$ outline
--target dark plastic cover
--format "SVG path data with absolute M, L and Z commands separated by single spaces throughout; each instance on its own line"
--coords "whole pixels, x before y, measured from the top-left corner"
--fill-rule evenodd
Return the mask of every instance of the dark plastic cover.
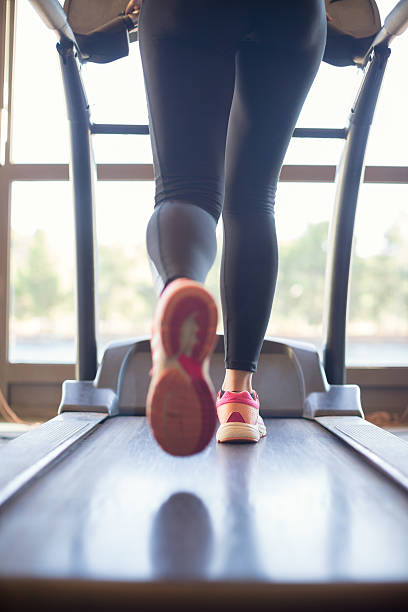
M 368 50 L 374 37 L 382 27 L 378 8 L 374 0 L 325 0 L 328 23 L 327 41 L 323 61 L 338 66 L 354 65 L 354 58 L 364 56 Z

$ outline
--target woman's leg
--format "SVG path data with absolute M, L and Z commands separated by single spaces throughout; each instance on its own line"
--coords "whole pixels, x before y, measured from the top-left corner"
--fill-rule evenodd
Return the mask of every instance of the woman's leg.
M 300 111 L 318 68 L 324 50 L 326 25 L 323 0 L 301 0 L 289 3 L 263 3 L 255 0 L 253 4 L 255 27 L 250 41 L 241 43 L 236 62 L 236 82 L 228 133 L 226 160 L 226 193 L 223 213 L 224 229 L 224 241 L 221 280 L 227 373 L 223 388 L 234 391 L 251 390 L 251 372 L 255 372 L 270 315 L 277 274 L 278 257 L 274 213 L 275 194 L 281 166 Z
M 178 455 L 188 455 L 202 450 L 213 436 L 216 419 L 214 392 L 208 374 L 208 363 L 215 341 L 217 312 L 213 297 L 197 281 L 203 282 L 214 259 L 216 247 L 215 228 L 223 203 L 225 143 L 235 76 L 235 52 L 244 30 L 242 17 L 246 11 L 243 0 L 149 0 L 143 4 L 140 21 L 140 44 L 149 105 L 156 185 L 156 207 L 148 226 L 147 237 L 148 252 L 161 289 L 166 287 L 156 307 L 151 345 L 153 362 L 152 375 L 147 398 L 147 414 L 156 440 L 167 452 Z
M 160 290 L 173 279 L 181 276 L 203 282 L 214 260 L 216 251 L 215 228 L 222 209 L 224 194 L 224 168 L 226 135 L 235 79 L 235 54 L 240 39 L 244 33 L 247 10 L 243 1 L 192 0 L 149 0 L 143 4 L 140 21 L 140 43 L 149 109 L 156 184 L 156 207 L 148 226 L 147 245 L 149 256 L 159 281 Z

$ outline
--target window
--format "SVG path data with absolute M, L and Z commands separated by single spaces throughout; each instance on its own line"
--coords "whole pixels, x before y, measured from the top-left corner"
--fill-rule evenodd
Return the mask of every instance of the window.
M 271 319 L 267 334 L 311 341 L 321 347 L 322 341 L 322 325 L 324 294 L 324 282 L 327 246 L 327 236 L 334 195 L 334 185 L 318 183 L 280 183 L 278 190 L 276 218 L 280 255 L 278 281 Z
M 71 189 L 68 182 L 14 182 L 12 192 L 11 245 L 11 307 L 9 359 L 13 362 L 68 363 L 75 361 L 75 309 L 74 300 L 75 288 L 73 212 L 71 202 Z M 152 182 L 104 182 L 98 184 L 96 192 L 96 219 L 98 280 L 98 331 L 100 351 L 111 341 L 126 337 L 145 335 L 150 332 L 155 296 L 144 246 L 145 232 L 153 196 Z
M 350 290 L 347 361 L 351 365 L 406 365 L 408 361 L 408 192 L 407 185 L 388 185 L 364 184 L 361 188 L 356 221 L 354 250 Z
M 46 28 L 28 2 L 16 0 L 16 30 L 12 76 L 11 149 L 1 173 L 2 196 L 0 210 L 3 227 L 7 227 L 9 205 L 11 222 L 10 239 L 10 296 L 9 313 L 0 305 L 1 337 L 9 336 L 8 354 L 0 352 L 0 385 L 19 363 L 71 363 L 75 358 L 74 267 L 74 245 L 71 188 L 68 180 L 69 143 L 64 99 L 54 33 Z M 408 49 L 407 33 L 393 41 L 392 52 L 374 120 L 366 156 L 372 178 L 381 165 L 381 182 L 363 184 L 357 214 L 350 292 L 347 356 L 348 366 L 408 366 L 408 318 L 407 273 L 408 182 L 393 183 L 392 166 L 407 168 L 408 123 L 405 110 L 408 106 L 408 83 L 403 77 Z M 144 233 L 153 202 L 153 183 L 140 164 L 153 163 L 148 136 L 94 136 L 93 141 L 100 180 L 96 192 L 96 216 L 98 247 L 98 336 L 100 352 L 111 339 L 149 334 L 154 297 L 147 259 L 144 252 Z M 316 182 L 316 166 L 330 166 L 333 175 L 344 144 L 339 140 L 292 139 L 284 163 L 291 166 L 290 181 L 279 183 L 276 212 L 280 250 L 280 272 L 268 335 L 309 339 L 321 346 L 324 279 L 328 229 L 336 187 L 328 175 L 327 182 Z M 109 65 L 89 65 L 82 69 L 94 122 L 144 124 L 148 121 L 138 45 L 132 43 L 130 56 Z M 323 63 L 299 118 L 298 127 L 345 127 L 361 76 L 357 68 L 334 68 Z M 206 282 L 220 304 L 217 268 L 221 255 L 221 224 L 218 229 L 218 259 Z M 383 18 L 395 4 L 394 0 L 378 1 Z M 310 166 L 300 172 L 295 165 Z
M 73 220 L 70 185 L 66 182 L 41 182 L 16 182 L 12 184 L 11 229 L 10 295 L 10 325 L 9 358 L 11 362 L 37 362 L 42 363 L 63 362 L 74 362 L 75 358 L 74 260 L 74 243 Z
M 96 215 L 98 254 L 98 331 L 100 352 L 110 341 L 131 337 L 149 335 L 151 331 L 152 317 L 156 297 L 151 280 L 151 274 L 145 250 L 145 236 L 146 228 L 151 212 L 151 205 L 153 198 L 153 182 L 99 182 L 96 197 Z
M 58 55 L 55 50 L 56 40 L 55 33 L 45 27 L 29 2 L 17 1 L 15 45 L 13 76 L 12 119 L 11 157 L 14 163 L 69 163 L 69 146 L 64 95 L 61 81 Z

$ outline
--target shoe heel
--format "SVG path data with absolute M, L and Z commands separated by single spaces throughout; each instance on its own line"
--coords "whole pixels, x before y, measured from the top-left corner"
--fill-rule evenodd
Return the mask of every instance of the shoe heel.
M 191 281 L 174 288 L 173 293 L 169 295 L 161 317 L 160 326 L 161 340 L 167 357 L 186 355 L 201 364 L 206 357 L 210 355 L 214 347 L 216 339 L 217 309 L 212 296 L 199 284 Z M 171 285 L 178 283 L 174 281 Z
M 156 440 L 165 451 L 173 455 L 184 456 L 200 452 L 209 442 L 214 432 L 216 419 L 213 396 L 204 379 L 191 381 L 188 376 L 175 367 L 165 371 L 154 387 L 152 396 L 148 398 L 148 415 L 151 427 Z

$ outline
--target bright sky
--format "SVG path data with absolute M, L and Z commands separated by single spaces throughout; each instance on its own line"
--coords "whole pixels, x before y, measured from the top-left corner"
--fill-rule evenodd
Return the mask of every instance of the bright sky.
M 68 161 L 68 145 L 63 94 L 53 33 L 46 29 L 28 2 L 18 2 L 17 41 L 14 88 L 13 157 L 15 162 L 59 163 Z M 406 76 L 406 59 L 408 55 L 408 32 L 393 42 L 392 53 L 377 109 L 365 163 L 372 165 L 408 165 L 408 123 L 405 119 L 408 106 L 408 80 Z M 132 44 L 130 57 L 107 65 L 89 65 L 84 74 L 94 122 L 147 123 L 147 118 L 142 77 L 137 44 Z M 118 244 L 130 248 L 137 241 L 142 243 L 153 200 L 153 186 L 149 183 L 134 182 L 130 183 L 100 183 L 97 192 L 98 239 L 103 244 Z M 20 183 L 13 186 L 12 227 L 20 234 L 31 234 L 41 226 L 58 247 L 72 243 L 72 221 L 70 188 L 67 184 L 43 183 Z M 356 229 L 358 253 L 365 256 L 381 250 L 385 231 L 396 222 L 408 229 L 408 185 L 363 185 L 361 192 Z M 346 124 L 350 106 L 361 78 L 361 72 L 354 68 L 335 68 L 323 63 L 302 112 L 298 125 L 312 127 L 342 127 Z M 292 240 L 304 232 L 308 224 L 329 219 L 334 195 L 334 186 L 325 184 L 295 184 L 281 183 L 278 192 L 277 217 L 280 241 Z M 151 163 L 150 139 L 141 136 L 103 137 L 95 139 L 96 159 L 101 162 Z M 336 141 L 316 141 L 293 139 L 285 163 L 337 164 L 343 143 Z M 383 15 L 395 4 L 394 0 L 380 0 L 378 4 Z

